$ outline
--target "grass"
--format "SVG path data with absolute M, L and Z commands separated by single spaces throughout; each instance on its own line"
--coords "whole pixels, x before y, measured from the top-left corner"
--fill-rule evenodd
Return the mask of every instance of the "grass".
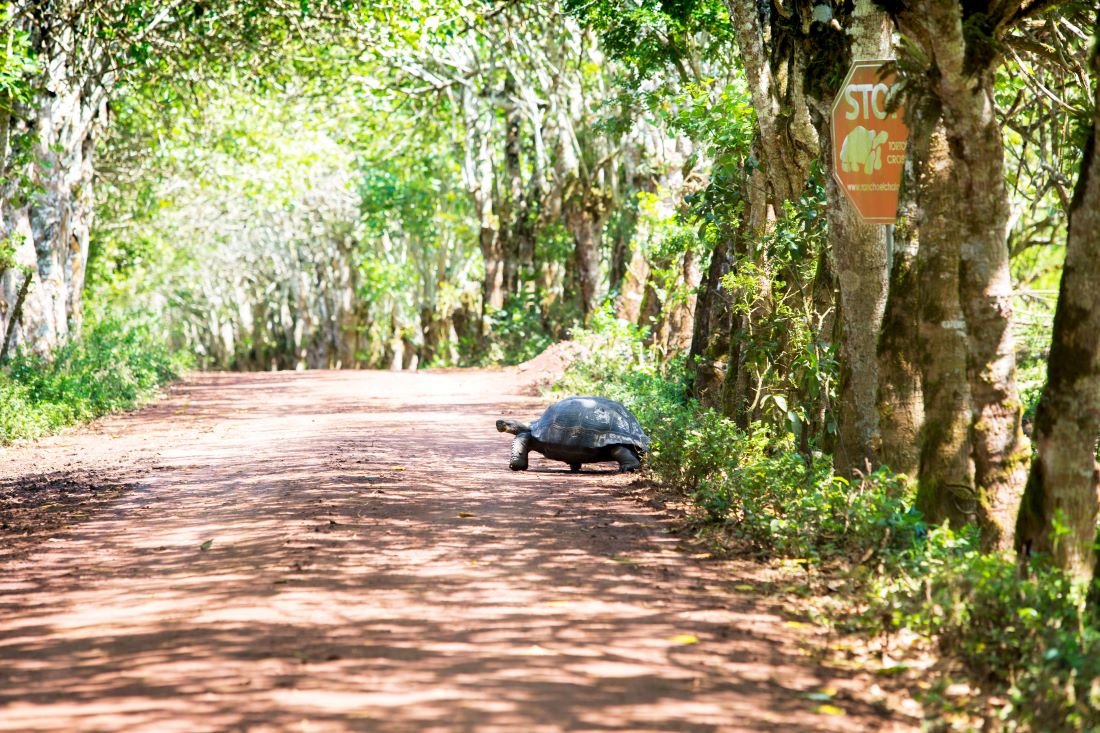
M 68 342 L 47 357 L 18 354 L 0 369 L 0 445 L 19 439 L 31 439 L 55 432 L 67 426 L 114 412 L 133 408 L 152 398 L 162 386 L 176 379 L 186 364 L 184 359 L 171 353 L 166 344 L 154 336 L 148 325 L 134 319 L 128 321 L 112 318 L 97 321 L 86 330 L 83 337 Z

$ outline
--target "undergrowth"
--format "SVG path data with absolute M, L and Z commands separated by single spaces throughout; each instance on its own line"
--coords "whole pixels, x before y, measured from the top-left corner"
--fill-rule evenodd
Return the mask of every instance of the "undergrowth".
M 135 319 L 125 320 L 110 318 L 97 321 L 86 329 L 82 337 L 68 342 L 47 357 L 19 354 L 0 367 L 0 445 L 18 439 L 36 438 L 75 423 L 88 420 L 113 412 L 132 408 L 151 398 L 161 386 L 175 379 L 186 365 L 183 357 L 171 353 L 166 343 L 156 337 L 149 325 Z
M 907 629 L 936 642 L 946 656 L 962 662 L 973 685 L 989 695 L 994 704 L 985 729 L 1041 733 L 1100 731 L 1100 622 L 1085 600 L 1086 592 L 1059 571 L 1037 565 L 1022 570 L 1010 556 L 982 553 L 975 533 L 928 526 L 913 506 L 913 489 L 905 478 L 882 469 L 853 483 L 832 474 L 830 458 L 815 451 L 810 458 L 798 452 L 792 435 L 759 423 L 741 431 L 732 421 L 689 398 L 684 360 L 661 361 L 658 354 L 644 345 L 644 332 L 604 313 L 593 320 L 592 329 L 574 333 L 584 355 L 556 385 L 556 392 L 600 395 L 621 401 L 634 412 L 652 440 L 645 467 L 653 480 L 691 499 L 700 529 L 765 557 L 803 559 L 825 576 L 843 574 L 856 595 L 842 606 L 865 609 L 856 626 L 882 634 Z M 932 717 L 958 703 L 936 696 L 937 685 L 921 696 Z M 940 714 L 932 729 L 971 729 Z

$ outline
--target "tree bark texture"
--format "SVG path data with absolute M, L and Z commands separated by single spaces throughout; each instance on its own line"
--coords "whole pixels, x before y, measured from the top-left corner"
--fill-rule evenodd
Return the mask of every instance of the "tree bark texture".
M 485 318 L 489 310 L 503 308 L 504 300 L 505 277 L 503 253 L 500 238 L 500 219 L 493 205 L 494 169 L 489 131 L 484 127 L 492 121 L 486 119 L 486 112 L 478 107 L 479 101 L 471 90 L 464 90 L 462 97 L 466 140 L 463 175 L 478 221 L 479 246 L 483 262 L 482 293 L 482 336 L 487 326 Z
M 731 304 L 728 291 L 721 285 L 721 280 L 731 269 L 733 240 L 737 233 L 726 224 L 716 243 L 705 280 L 701 285 L 696 303 L 688 364 L 691 371 L 692 392 L 706 408 L 719 405 L 721 389 L 729 348 L 729 334 L 731 326 Z
M 919 316 L 918 335 L 923 396 L 924 420 L 921 436 L 917 507 L 933 525 L 946 521 L 957 527 L 976 522 L 979 510 L 970 437 L 971 411 L 970 385 L 967 376 L 967 343 L 965 323 L 959 297 L 959 251 L 962 235 L 957 209 L 957 184 L 954 178 L 954 165 L 944 129 L 939 125 L 931 134 L 927 143 L 911 138 L 911 144 L 919 148 L 927 144 L 927 158 L 917 186 L 918 207 L 915 224 L 920 238 L 917 259 L 917 288 L 919 292 Z
M 882 462 L 893 470 L 917 478 L 920 467 L 921 444 L 920 434 L 924 419 L 920 342 L 920 270 L 918 258 L 924 209 L 922 193 L 932 182 L 929 157 L 932 132 L 939 120 L 939 106 L 917 97 L 912 97 L 907 101 L 906 120 L 910 133 L 900 192 L 898 219 L 893 234 L 893 255 L 888 296 L 878 348 L 879 383 L 878 404 Z M 947 150 L 944 144 L 939 152 Z
M 575 260 L 577 281 L 580 287 L 581 300 L 584 316 L 586 320 L 599 305 L 600 285 L 600 246 L 604 221 L 602 199 L 593 191 L 591 196 L 575 197 L 565 203 L 565 225 L 572 235 L 575 243 Z
M 99 55 L 88 40 L 77 38 L 66 26 L 54 26 L 55 37 L 26 19 L 20 21 L 30 34 L 44 70 L 30 105 L 16 105 L 10 116 L 0 109 L 7 123 L 3 134 L 6 151 L 8 139 L 21 139 L 29 145 L 31 154 L 16 175 L 5 155 L 0 161 L 0 240 L 6 239 L 14 250 L 14 266 L 0 276 L 0 333 L 11 332 L 11 345 L 44 355 L 80 331 L 83 311 L 82 300 L 92 214 L 92 156 L 94 134 L 104 119 L 102 103 L 112 82 L 88 70 L 69 67 L 73 54 L 80 54 L 86 67 L 94 68 Z M 23 267 L 32 274 L 22 305 L 20 318 L 16 323 L 14 306 L 24 282 Z M 21 190 L 20 176 L 30 182 L 31 190 Z
M 731 310 L 730 329 L 725 375 L 721 393 L 720 410 L 744 430 L 748 427 L 752 419 L 754 376 L 748 352 L 748 347 L 754 319 L 760 316 L 762 298 L 757 298 L 748 313 Z M 767 201 L 768 191 L 764 172 L 757 167 L 747 176 L 744 189 L 745 199 L 737 236 L 733 240 L 731 271 L 750 263 L 762 266 L 759 275 L 760 289 L 770 295 L 770 278 L 765 269 L 766 265 L 755 244 L 764 233 L 770 222 L 772 210 Z M 731 292 L 724 296 L 731 308 L 741 297 L 741 293 Z
M 919 436 L 924 417 L 922 388 L 917 341 L 914 337 L 918 328 L 917 237 L 898 228 L 894 232 L 893 259 L 882 328 L 877 347 L 878 377 L 877 407 L 880 442 L 879 460 L 893 471 L 916 478 L 919 470 Z
M 840 301 L 841 335 L 839 358 L 841 368 L 838 387 L 838 433 L 834 459 L 834 470 L 839 476 L 852 477 L 856 471 L 865 471 L 879 464 L 879 443 L 877 402 L 878 386 L 877 344 L 886 303 L 888 280 L 884 226 L 865 223 L 844 195 L 832 174 L 832 150 L 828 135 L 822 135 L 826 187 L 829 203 L 828 218 L 831 265 L 837 281 Z
M 636 324 L 640 322 L 642 311 L 642 306 L 650 271 L 650 266 L 640 239 L 646 232 L 638 231 L 626 270 L 622 280 L 622 288 L 618 299 L 616 311 L 618 317 Z
M 1016 527 L 1016 547 L 1024 552 L 1049 554 L 1057 565 L 1081 580 L 1089 580 L 1094 571 L 1100 468 L 1096 461 L 1097 438 L 1100 433 L 1100 89 L 1096 89 L 1091 130 L 1069 214 L 1067 249 L 1053 329 L 1053 340 L 1048 360 L 1048 376 L 1036 414 L 1034 434 L 1038 456 L 1032 465 Z M 1092 56 L 1093 79 L 1100 80 L 1100 46 Z
M 766 46 L 771 31 L 761 19 L 761 5 L 752 0 L 727 0 L 727 6 L 737 39 L 738 47 L 748 83 L 760 133 L 758 140 L 761 157 L 766 169 L 770 201 L 778 207 L 785 201 L 796 199 L 803 189 L 813 162 L 819 153 L 817 133 L 811 121 L 803 90 L 803 83 L 806 69 L 800 54 L 796 54 L 784 63 L 772 64 L 769 57 L 770 51 Z
M 943 107 L 945 130 L 955 164 L 955 180 L 958 187 L 955 210 L 962 224 L 959 291 L 965 322 L 968 349 L 967 370 L 973 413 L 971 432 L 976 482 L 980 492 L 979 521 L 984 545 L 989 548 L 1010 548 L 1021 494 L 1026 480 L 1030 448 L 1021 426 L 1022 408 L 1017 392 L 1015 350 L 1010 326 L 1012 286 L 1008 258 L 1007 234 L 1010 211 L 1005 179 L 1003 140 L 994 101 L 996 59 L 976 68 L 968 59 L 960 4 L 929 2 L 927 11 L 929 35 L 938 71 L 937 92 Z
M 812 100 L 828 203 L 828 245 L 839 294 L 841 340 L 839 350 L 840 372 L 838 388 L 838 432 L 833 467 L 837 474 L 850 478 L 857 472 L 877 467 L 879 460 L 878 366 L 877 346 L 888 294 L 889 277 L 885 229 L 882 224 L 866 224 L 842 191 L 834 175 L 830 108 L 838 88 L 828 98 Z M 868 0 L 858 0 L 844 34 L 852 58 L 881 58 L 889 53 L 891 40 L 886 16 Z

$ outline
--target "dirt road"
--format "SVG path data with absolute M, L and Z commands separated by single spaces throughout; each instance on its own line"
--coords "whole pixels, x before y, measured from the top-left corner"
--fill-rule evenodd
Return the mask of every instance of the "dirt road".
M 909 731 L 911 723 L 882 712 L 867 701 L 872 678 L 817 668 L 800 649 L 809 630 L 792 624 L 767 597 L 747 589 L 746 565 L 696 558 L 664 512 L 633 497 L 632 477 L 597 471 L 571 476 L 566 466 L 533 459 L 531 472 L 515 475 L 507 469 L 509 439 L 493 429 L 496 416 L 536 416 L 543 401 L 527 395 L 518 373 L 456 371 L 435 373 L 327 372 L 194 376 L 151 408 L 58 437 L 0 452 L 0 488 L 36 482 L 88 489 L 116 485 L 97 508 L 36 539 L 16 541 L 24 528 L 9 525 L 0 566 L 0 731 L 509 731 Z M 838 689 L 830 710 L 806 696 L 828 684 Z

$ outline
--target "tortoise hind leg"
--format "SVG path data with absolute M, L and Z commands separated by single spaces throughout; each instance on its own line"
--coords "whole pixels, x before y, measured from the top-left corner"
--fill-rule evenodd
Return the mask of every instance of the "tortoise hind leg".
M 511 459 L 509 464 L 510 470 L 517 471 L 527 470 L 528 466 L 528 455 L 530 448 L 529 444 L 531 439 L 531 432 L 520 432 L 513 441 Z
M 611 458 L 619 463 L 619 472 L 630 472 L 638 470 L 642 465 L 635 451 L 631 448 L 625 445 L 617 445 L 610 452 Z

